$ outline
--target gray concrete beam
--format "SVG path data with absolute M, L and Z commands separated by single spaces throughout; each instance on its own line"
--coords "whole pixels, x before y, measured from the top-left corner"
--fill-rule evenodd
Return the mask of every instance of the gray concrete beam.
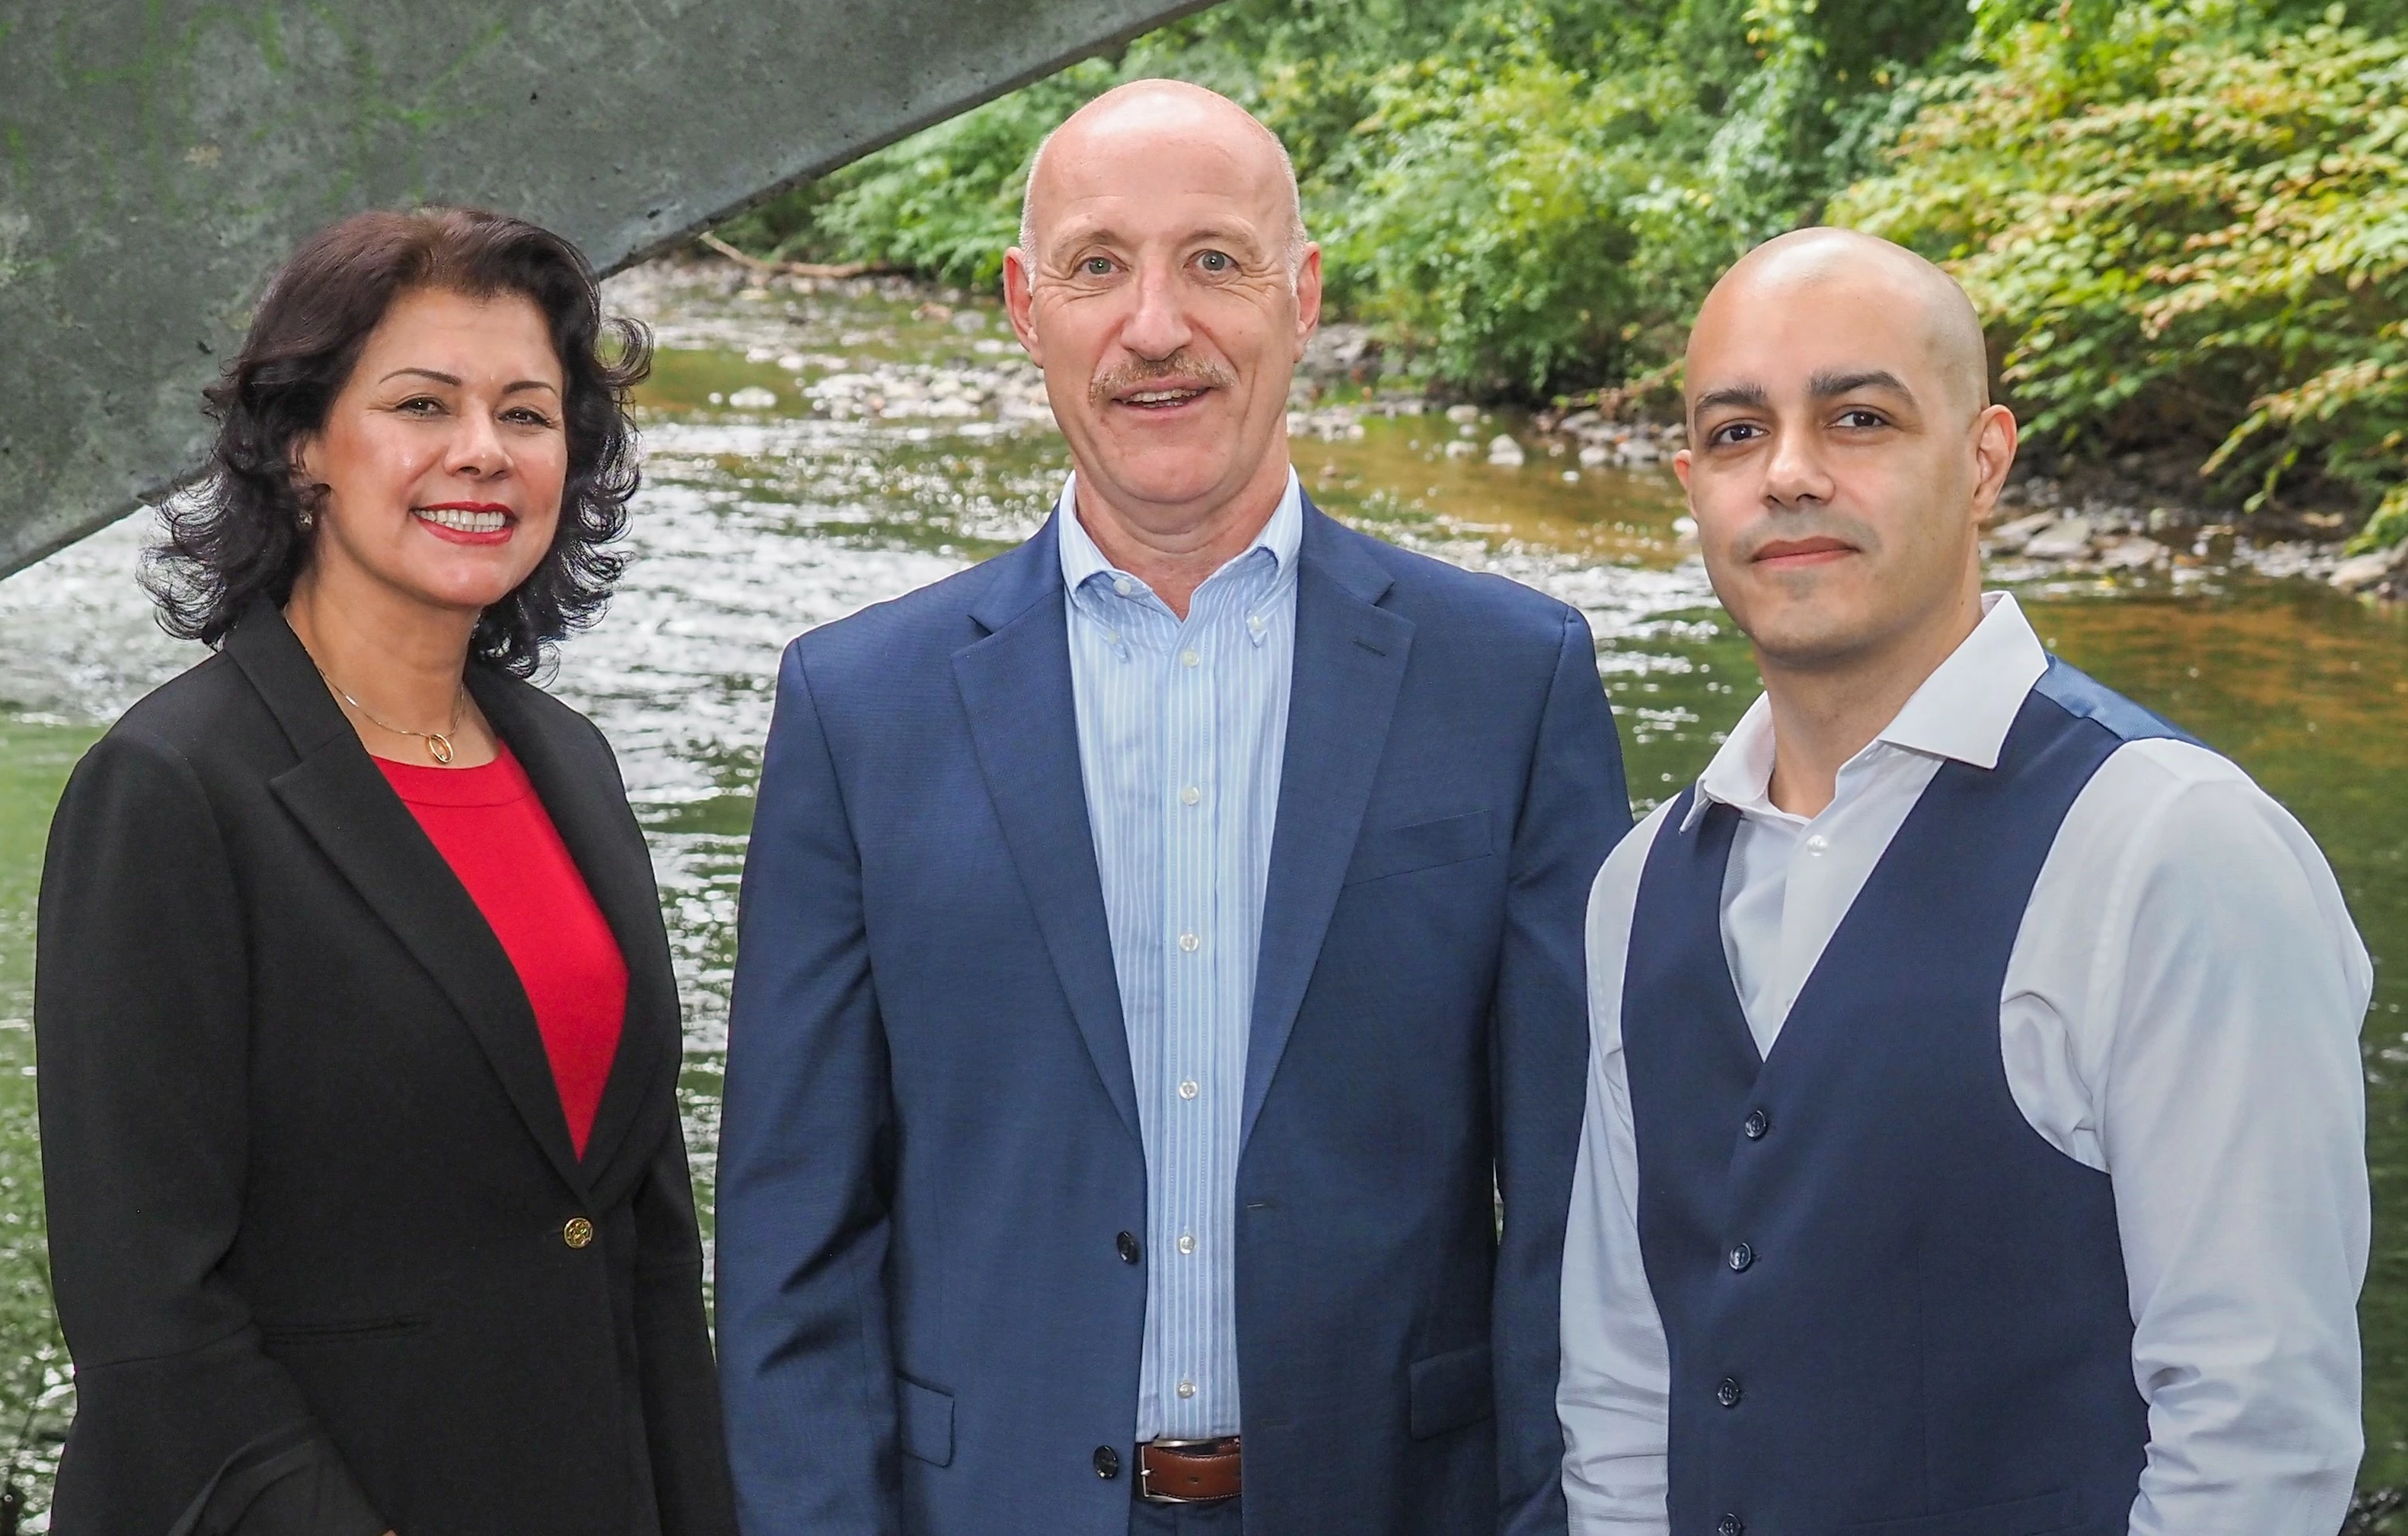
M 571 236 L 605 270 L 638 259 L 760 197 L 1210 2 L 1199 0 L 0 0 L 0 576 L 154 499 L 198 464 L 208 440 L 198 395 L 236 345 L 266 276 L 301 236 L 335 218 L 366 207 L 458 201 L 518 212 Z

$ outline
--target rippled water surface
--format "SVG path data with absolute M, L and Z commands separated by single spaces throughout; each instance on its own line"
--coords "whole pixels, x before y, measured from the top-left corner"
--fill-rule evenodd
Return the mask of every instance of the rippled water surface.
M 601 627 L 566 647 L 552 687 L 598 721 L 618 748 L 659 872 L 686 1001 L 688 1129 L 708 1209 L 738 872 L 779 649 L 796 633 L 942 576 L 1026 537 L 1040 522 L 1068 463 L 1036 382 L 992 309 L 898 288 L 748 289 L 724 270 L 654 269 L 614 280 L 614 300 L 654 323 L 664 347 L 642 398 L 648 462 L 625 585 Z M 2022 596 L 2054 649 L 2237 757 L 2307 823 L 2330 854 L 2378 965 L 2378 994 L 2365 1034 L 2377 1208 L 2377 1248 L 2366 1299 L 2370 1484 L 2408 1482 L 2408 990 L 2396 961 L 2408 955 L 2408 623 L 2310 585 L 2214 573 L 2176 593 L 2155 580 L 2026 584 Z M 1666 473 L 1574 470 L 1538 439 L 1521 469 L 1443 453 L 1448 439 L 1519 429 L 1517 423 L 1369 413 L 1358 437 L 1299 439 L 1295 460 L 1323 507 L 1385 538 L 1539 585 L 1584 610 L 1595 628 L 1642 811 L 1693 776 L 1756 690 L 1754 668 L 1674 535 L 1678 489 Z M 133 579 L 148 521 L 137 517 L 0 583 L 0 1456 L 37 1487 L 72 1406 L 43 1277 L 30 1018 L 33 905 L 49 810 L 74 758 L 116 712 L 196 654 L 157 633 Z

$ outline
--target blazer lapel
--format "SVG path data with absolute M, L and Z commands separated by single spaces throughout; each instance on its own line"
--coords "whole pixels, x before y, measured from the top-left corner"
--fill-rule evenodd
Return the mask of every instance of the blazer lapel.
M 635 825 L 614 762 L 580 726 L 531 685 L 484 668 L 470 668 L 468 682 L 477 702 L 520 762 L 619 945 L 628 974 L 628 992 L 621 1036 L 580 1166 L 588 1176 L 598 1176 L 632 1126 L 661 1071 L 674 1069 L 681 1056 L 681 1011 L 673 971 L 665 964 L 666 939 L 649 849 Z
M 1030 898 L 1041 932 L 1103 1085 L 1133 1137 L 1140 1136 L 1131 1062 L 1083 786 L 1055 526 L 1051 521 L 1039 535 L 995 562 L 996 578 L 972 610 L 971 617 L 986 633 L 952 658 L 976 751 L 1006 841 Z
M 1391 583 L 1386 571 L 1343 529 L 1309 504 L 1299 554 L 1293 683 L 1280 795 L 1268 879 L 1256 989 L 1248 1048 L 1241 1139 L 1250 1136 L 1289 1038 L 1357 840 L 1406 668 L 1414 625 L 1376 605 Z
M 540 1035 L 515 969 L 477 907 L 358 740 L 301 645 L 276 610 L 263 602 L 244 616 L 224 644 L 280 722 L 301 761 L 270 780 L 271 791 L 446 994 L 478 1041 L 528 1128 L 571 1189 L 584 1189 Z

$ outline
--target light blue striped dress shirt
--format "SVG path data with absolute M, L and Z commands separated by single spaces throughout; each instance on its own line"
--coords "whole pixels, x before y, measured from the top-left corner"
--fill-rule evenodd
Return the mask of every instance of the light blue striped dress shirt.
M 1068 640 L 1082 775 L 1132 1062 L 1148 1173 L 1147 1301 L 1137 1428 L 1140 1439 L 1204 1439 L 1240 1432 L 1240 1400 L 1235 1330 L 1235 1196 L 1246 1060 L 1266 886 L 1283 768 L 1295 648 L 1296 560 L 1304 525 L 1300 488 L 1292 468 L 1285 495 L 1259 538 L 1197 588 L 1183 624 L 1144 582 L 1113 567 L 1075 516 L 1075 478 L 1063 491 L 1057 534 L 1068 610 Z

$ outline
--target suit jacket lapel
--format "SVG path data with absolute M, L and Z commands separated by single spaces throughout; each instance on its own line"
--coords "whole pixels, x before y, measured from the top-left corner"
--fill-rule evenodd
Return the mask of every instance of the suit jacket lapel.
M 1241 1137 L 1251 1135 L 1294 1025 L 1354 847 L 1386 740 L 1414 632 L 1411 621 L 1375 606 L 1391 582 L 1386 571 L 1359 546 L 1358 538 L 1308 505 L 1304 538 L 1299 551 L 1294 670 L 1281 789 L 1268 881 L 1254 1003 L 1249 1041 Z
M 584 1188 L 540 1034 L 515 969 L 477 907 L 363 747 L 280 614 L 263 602 L 241 619 L 225 646 L 279 720 L 301 761 L 269 781 L 272 792 L 455 1005 L 538 1144 L 572 1189 Z
M 468 685 L 487 718 L 517 756 L 618 943 L 628 971 L 628 992 L 621 1037 L 580 1167 L 588 1176 L 599 1176 L 663 1070 L 675 1069 L 682 1050 L 674 972 L 665 964 L 666 939 L 649 849 L 632 821 L 621 781 L 608 754 L 529 685 L 486 668 L 470 668 Z
M 990 797 L 1068 1001 L 1106 1091 L 1134 1138 L 1140 1135 L 1133 1074 L 1081 768 L 1064 596 L 1054 522 L 1038 536 L 995 562 L 995 579 L 970 613 L 986 634 L 953 656 L 957 683 Z

